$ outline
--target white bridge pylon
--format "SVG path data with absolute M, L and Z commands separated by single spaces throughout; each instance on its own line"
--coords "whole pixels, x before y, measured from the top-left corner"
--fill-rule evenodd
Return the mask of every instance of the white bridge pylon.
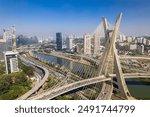
M 118 94 L 124 98 L 127 99 L 133 99 L 131 95 L 130 94 L 125 81 L 122 70 L 120 62 L 118 55 L 117 50 L 115 46 L 116 39 L 117 35 L 121 20 L 122 16 L 122 13 L 120 13 L 117 19 L 113 30 L 109 30 L 108 24 L 106 18 L 103 17 L 104 32 L 105 34 L 106 41 L 105 46 L 105 50 L 100 61 L 99 66 L 98 72 L 98 76 L 105 75 L 106 77 L 110 75 L 109 74 L 115 73 L 116 74 L 117 82 L 117 83 L 119 90 Z M 111 33 L 113 34 L 110 34 Z

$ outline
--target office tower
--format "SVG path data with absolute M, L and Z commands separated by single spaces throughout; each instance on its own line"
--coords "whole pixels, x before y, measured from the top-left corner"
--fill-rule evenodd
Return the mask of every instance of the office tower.
M 58 32 L 57 34 L 56 32 L 56 40 L 57 50 L 61 51 L 62 49 L 63 40 L 62 39 L 62 33 Z
M 73 46 L 73 36 L 71 35 L 66 38 L 66 43 L 67 49 L 71 50 Z

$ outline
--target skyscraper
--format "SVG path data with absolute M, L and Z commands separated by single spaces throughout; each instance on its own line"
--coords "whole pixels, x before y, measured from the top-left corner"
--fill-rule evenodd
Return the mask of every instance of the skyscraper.
M 93 43 L 94 48 L 94 52 L 93 55 L 98 56 L 100 53 L 100 40 L 99 36 L 95 34 L 93 38 L 94 40 L 94 45 Z
M 84 36 L 84 54 L 87 55 L 91 55 L 91 36 L 86 34 Z
M 57 34 L 56 32 L 56 40 L 57 50 L 61 51 L 62 49 L 63 40 L 62 39 L 62 33 L 58 32 Z
M 71 35 L 67 37 L 66 40 L 67 49 L 71 50 L 73 46 L 73 42 L 72 44 L 73 40 L 73 36 Z

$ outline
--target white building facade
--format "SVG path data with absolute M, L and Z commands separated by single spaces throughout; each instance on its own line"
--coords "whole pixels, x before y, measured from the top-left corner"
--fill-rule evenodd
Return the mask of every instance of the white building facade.
M 91 55 L 91 35 L 85 34 L 84 37 L 84 53 L 83 51 L 84 55 Z
M 66 38 L 66 43 L 67 49 L 71 50 L 73 47 L 73 37 L 74 36 L 70 35 Z
M 6 72 L 7 74 L 17 72 L 19 71 L 18 64 L 17 53 L 16 52 L 8 51 L 4 53 L 5 60 Z

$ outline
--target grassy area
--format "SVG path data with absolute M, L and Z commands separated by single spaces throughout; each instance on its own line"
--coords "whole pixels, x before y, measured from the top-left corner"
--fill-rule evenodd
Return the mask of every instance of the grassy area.
M 21 61 L 22 60 L 18 60 L 18 64 L 20 69 L 27 75 L 30 77 L 32 77 L 34 75 L 34 71 L 33 67 L 29 66 L 25 66 Z
M 47 81 L 45 82 L 42 89 L 45 90 L 52 87 L 58 83 L 60 81 L 56 78 L 57 77 L 52 74 L 50 74 Z
M 71 96 L 72 95 L 62 95 L 58 96 L 54 99 L 57 100 L 79 100 L 80 99 L 79 96 L 75 95 Z

